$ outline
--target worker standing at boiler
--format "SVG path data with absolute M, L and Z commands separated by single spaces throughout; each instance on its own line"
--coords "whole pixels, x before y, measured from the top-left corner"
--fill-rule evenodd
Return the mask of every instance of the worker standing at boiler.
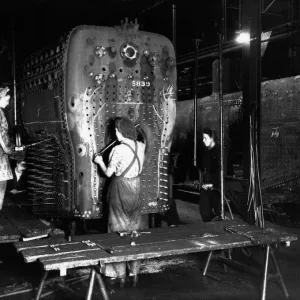
M 145 154 L 145 143 L 137 141 L 137 134 L 135 126 L 130 119 L 123 117 L 118 117 L 115 121 L 115 131 L 117 139 L 120 143 L 111 150 L 109 157 L 108 165 L 106 166 L 101 155 L 94 156 L 94 162 L 99 165 L 103 172 L 108 177 L 112 177 L 108 191 L 107 199 L 108 203 L 108 232 L 129 231 L 133 231 L 141 229 L 142 223 L 141 204 L 140 189 L 141 185 L 140 180 L 140 174 L 142 171 Z M 119 279 L 121 284 L 125 282 L 126 272 L 126 263 L 113 263 L 106 265 L 105 276 L 110 277 L 112 280 Z M 137 281 L 137 276 L 140 266 L 140 261 L 127 262 L 129 271 L 129 275 L 133 277 L 134 282 Z

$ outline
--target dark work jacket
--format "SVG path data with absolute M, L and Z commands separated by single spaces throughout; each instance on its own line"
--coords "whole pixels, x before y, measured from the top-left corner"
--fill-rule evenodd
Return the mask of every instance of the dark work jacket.
M 215 144 L 215 146 L 211 149 L 205 149 L 203 154 L 202 161 L 203 183 L 206 184 L 213 184 L 213 188 L 220 189 L 220 169 L 221 159 L 220 146 L 219 144 Z

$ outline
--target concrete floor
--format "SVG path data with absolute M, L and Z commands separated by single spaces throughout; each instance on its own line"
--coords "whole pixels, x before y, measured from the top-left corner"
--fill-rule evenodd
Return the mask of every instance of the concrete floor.
M 227 300 L 243 299 L 248 300 L 260 299 L 261 278 L 229 267 L 226 274 L 222 265 L 215 261 L 211 263 L 208 273 L 219 280 L 201 276 L 207 253 L 176 256 L 163 259 L 154 259 L 143 262 L 138 285 L 134 288 L 129 280 L 122 289 L 118 284 L 113 285 L 107 284 L 108 291 L 111 300 L 180 300 L 217 299 Z M 13 246 L 2 244 L 0 248 L 0 260 L 4 260 L 0 267 L 0 299 L 32 299 L 34 294 L 31 290 L 36 287 L 42 274 L 38 264 L 25 264 L 22 259 L 15 252 Z M 276 257 L 280 265 L 283 277 L 292 300 L 300 299 L 300 240 L 291 243 L 291 247 L 285 248 L 281 247 L 275 250 Z M 65 281 L 74 289 L 78 298 L 84 298 L 88 282 L 86 278 L 89 274 L 88 268 L 69 271 Z M 200 222 L 197 204 L 183 201 L 176 200 L 178 210 L 182 224 L 195 223 Z M 251 248 L 252 258 L 248 258 L 238 249 L 233 250 L 233 258 L 255 267 L 261 267 L 264 257 L 263 249 Z M 74 295 L 67 294 L 59 291 L 51 285 L 46 285 L 43 299 L 75 299 Z M 267 300 L 285 299 L 278 284 L 272 282 L 268 285 Z M 93 299 L 102 299 L 96 284 Z M 300 228 L 288 228 L 291 232 L 299 234 Z M 58 275 L 54 272 L 53 276 Z

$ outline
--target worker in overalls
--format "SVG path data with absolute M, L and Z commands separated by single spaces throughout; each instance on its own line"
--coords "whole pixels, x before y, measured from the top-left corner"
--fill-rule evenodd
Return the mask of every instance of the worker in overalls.
M 103 172 L 108 177 L 112 177 L 108 190 L 107 198 L 108 204 L 108 232 L 124 232 L 133 231 L 141 229 L 142 223 L 140 189 L 141 185 L 139 176 L 142 171 L 145 153 L 145 143 L 137 141 L 137 133 L 134 125 L 128 118 L 122 117 L 118 117 L 115 121 L 115 131 L 117 139 L 120 143 L 111 150 L 109 157 L 108 165 L 106 166 L 101 155 L 94 156 L 94 162 L 99 165 Z M 133 276 L 133 283 L 136 284 L 141 261 L 134 261 L 127 263 L 114 263 L 106 265 L 105 275 L 113 280 L 119 280 L 123 286 L 127 272 L 126 265 L 128 266 L 129 276 Z

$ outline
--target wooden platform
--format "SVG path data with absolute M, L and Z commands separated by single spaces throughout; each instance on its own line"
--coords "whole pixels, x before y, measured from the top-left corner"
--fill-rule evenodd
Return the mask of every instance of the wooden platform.
M 0 243 L 7 243 L 16 242 L 22 240 L 30 239 L 43 236 L 47 236 L 51 232 L 52 228 L 49 224 L 43 222 L 28 212 L 20 206 L 16 205 L 12 205 L 10 206 L 4 206 L 0 214 Z
M 269 245 L 275 243 L 284 243 L 288 244 L 297 239 L 296 235 L 286 232 L 277 226 L 269 224 L 267 228 L 262 229 L 240 221 L 229 221 L 225 221 L 211 222 L 204 225 L 199 224 L 195 225 L 186 225 L 175 228 L 160 228 L 141 231 L 139 237 L 121 236 L 117 233 L 105 234 L 98 234 L 87 236 L 75 236 L 71 242 L 68 242 L 62 238 L 58 239 L 51 238 L 46 240 L 34 241 L 26 243 L 15 243 L 16 250 L 23 255 L 25 262 L 34 262 L 38 261 L 46 272 L 53 270 L 59 270 L 61 276 L 66 275 L 68 269 L 80 267 L 91 267 L 91 279 L 87 299 L 91 299 L 91 293 L 95 275 L 102 286 L 102 290 L 104 299 L 108 299 L 100 274 L 96 274 L 95 267 L 105 268 L 105 264 L 109 263 L 130 261 L 142 259 L 148 259 L 167 256 L 207 251 L 211 254 L 213 250 L 229 249 L 241 247 L 264 245 Z M 43 283 L 40 284 L 42 289 Z

